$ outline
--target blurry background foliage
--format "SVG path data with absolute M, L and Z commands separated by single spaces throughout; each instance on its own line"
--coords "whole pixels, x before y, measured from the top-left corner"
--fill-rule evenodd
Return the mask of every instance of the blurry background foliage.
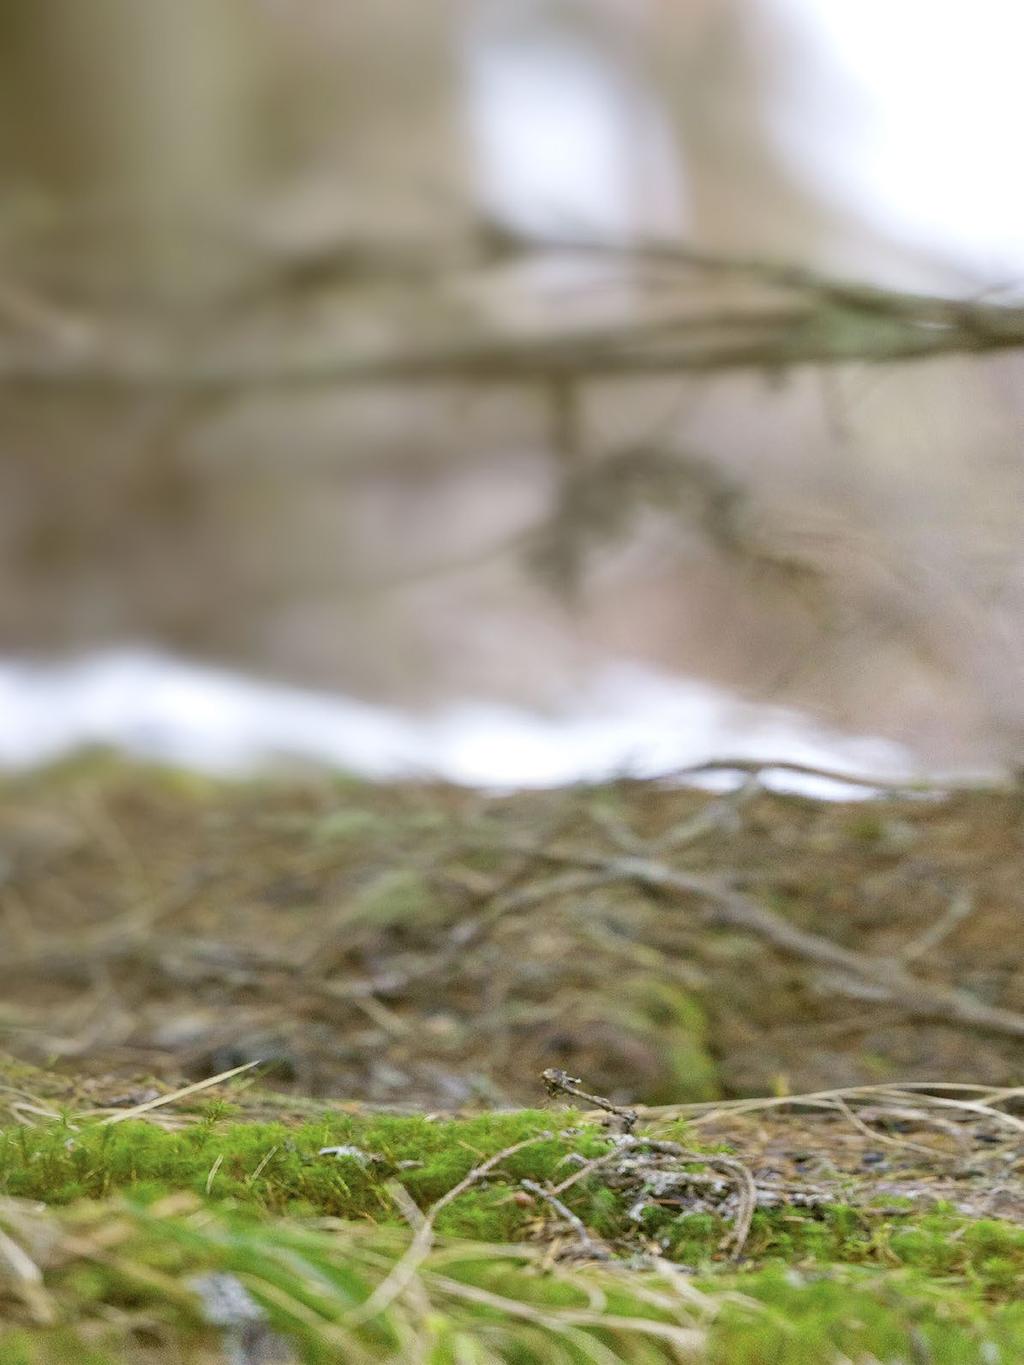
M 841 723 L 905 738 L 938 761 L 1021 757 L 1023 614 L 1020 311 L 1003 283 L 888 235 L 821 173 L 859 111 L 843 74 L 813 42 L 805 5 L 772 0 L 304 0 L 19 0 L 0 11 L 0 639 L 4 652 L 59 652 L 137 638 L 288 679 L 416 705 L 461 693 L 536 704 L 560 697 L 603 658 L 623 655 L 816 708 Z M 831 288 L 851 278 L 883 292 Z

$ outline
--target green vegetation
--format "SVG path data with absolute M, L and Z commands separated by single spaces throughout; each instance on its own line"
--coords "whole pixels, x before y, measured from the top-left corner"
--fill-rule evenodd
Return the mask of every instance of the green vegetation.
M 541 1249 L 445 1239 L 416 1268 L 415 1291 L 399 1295 L 364 1322 L 358 1308 L 396 1265 L 408 1244 L 407 1236 L 371 1224 L 278 1218 L 191 1195 L 146 1204 L 137 1199 L 81 1204 L 56 1216 L 0 1209 L 0 1225 L 46 1248 L 44 1283 L 9 1290 L 9 1325 L 0 1338 L 3 1365 L 63 1365 L 71 1357 L 102 1365 L 137 1359 L 195 1362 L 217 1359 L 210 1350 L 231 1331 L 208 1321 L 203 1298 L 204 1276 L 226 1274 L 246 1291 L 250 1314 L 265 1313 L 264 1331 L 280 1332 L 303 1362 L 421 1360 L 439 1365 L 461 1365 L 461 1361 L 582 1362 L 704 1360 L 719 1365 L 810 1365 L 840 1360 L 929 1361 L 939 1365 L 988 1365 L 1019 1360 L 1024 1352 L 1024 1309 L 1008 1286 L 994 1298 L 970 1274 L 932 1279 L 913 1253 L 912 1268 L 883 1270 L 820 1263 L 796 1269 L 783 1263 L 698 1277 L 679 1288 L 670 1272 L 554 1263 Z M 1019 1266 L 1021 1234 L 987 1224 L 961 1260 L 985 1264 L 1009 1241 Z M 924 1231 L 925 1264 L 938 1252 L 940 1227 Z M 141 1339 L 154 1354 L 135 1354 Z
M 437 1122 L 421 1117 L 331 1115 L 300 1126 L 227 1121 L 215 1110 L 197 1123 L 171 1131 L 139 1119 L 108 1126 L 59 1122 L 40 1128 L 17 1127 L 0 1130 L 0 1194 L 65 1206 L 81 1199 L 103 1199 L 127 1189 L 145 1204 L 182 1190 L 263 1212 L 341 1217 L 348 1220 L 400 1225 L 404 1222 L 387 1190 L 391 1181 L 398 1181 L 419 1207 L 426 1209 L 485 1159 L 529 1139 L 532 1145 L 501 1160 L 502 1183 L 473 1187 L 440 1215 L 438 1232 L 496 1242 L 515 1240 L 528 1220 L 529 1212 L 506 1197 L 521 1179 L 558 1181 L 575 1168 L 566 1159 L 589 1159 L 610 1149 L 605 1135 L 591 1124 L 566 1137 L 556 1135 L 574 1116 L 530 1111 Z M 582 1218 L 599 1214 L 579 1183 L 574 1201 Z
M 729 1220 L 652 1199 L 640 1215 L 606 1163 L 573 1183 L 559 1198 L 612 1255 L 604 1264 L 582 1256 L 578 1235 L 544 1199 L 527 1195 L 521 1181 L 551 1189 L 588 1161 L 615 1154 L 608 1132 L 568 1111 L 519 1111 L 456 1119 L 326 1112 L 301 1122 L 248 1122 L 224 1097 L 161 1117 L 110 1123 L 69 1110 L 31 1127 L 9 1122 L 0 1137 L 0 1365 L 120 1365 L 124 1361 L 213 1362 L 242 1342 L 280 1336 L 279 1358 L 312 1362 L 422 1360 L 427 1365 L 703 1361 L 711 1365 L 815 1365 L 844 1359 L 990 1365 L 1024 1358 L 1024 1229 L 1006 1222 L 968 1219 L 951 1208 L 869 1210 L 835 1203 L 815 1209 L 775 1208 L 755 1213 L 741 1263 L 731 1264 L 720 1249 Z M 421 1249 L 408 1227 L 491 1157 L 495 1166 L 441 1208 Z M 227 1322 L 211 1308 L 212 1276 L 226 1276 L 244 1317 Z M 692 1143 L 677 1122 L 659 1128 L 659 1140 Z M 40 1272 L 25 1275 L 17 1250 Z
M 726 1303 L 709 1336 L 708 1365 L 837 1365 L 841 1362 L 926 1362 L 930 1365 L 1011 1365 L 1024 1358 L 1024 1304 L 1013 1300 L 996 1306 L 988 1303 L 971 1287 L 953 1282 L 935 1282 L 920 1274 L 894 1271 L 888 1273 L 827 1265 L 799 1272 L 779 1265 L 734 1279 L 746 1299 L 761 1307 L 761 1313 Z
M 0 1360 L 7 1365 L 64 1365 L 72 1359 L 107 1365 L 139 1359 L 198 1364 L 226 1359 L 215 1348 L 241 1344 L 243 1333 L 281 1333 L 291 1348 L 287 1357 L 312 1363 L 422 1360 L 433 1365 L 462 1365 L 463 1361 L 581 1362 L 624 1360 L 638 1365 L 683 1358 L 682 1351 L 702 1344 L 703 1299 L 694 1294 L 692 1306 L 670 1303 L 666 1284 L 650 1274 L 634 1285 L 626 1273 L 598 1269 L 584 1274 L 543 1267 L 537 1251 L 457 1242 L 436 1250 L 416 1266 L 415 1282 L 364 1319 L 359 1310 L 398 1262 L 405 1243 L 370 1226 L 310 1226 L 172 1199 L 148 1208 L 121 1202 L 85 1206 L 47 1223 L 56 1262 L 42 1286 L 22 1287 L 20 1314 L 35 1324 L 0 1328 Z M 212 1275 L 231 1276 L 239 1324 L 211 1323 L 208 1302 Z
M 918 1214 L 887 1210 L 884 1214 L 842 1205 L 832 1205 L 814 1213 L 786 1207 L 756 1213 L 745 1251 L 745 1263 L 788 1268 L 797 1271 L 841 1264 L 913 1269 L 936 1279 L 957 1278 L 990 1300 L 1015 1297 L 1024 1286 L 1024 1227 L 993 1219 L 971 1220 L 947 1207 Z M 677 1218 L 672 1243 L 673 1258 L 701 1267 L 722 1237 L 722 1221 L 710 1215 L 698 1214 Z

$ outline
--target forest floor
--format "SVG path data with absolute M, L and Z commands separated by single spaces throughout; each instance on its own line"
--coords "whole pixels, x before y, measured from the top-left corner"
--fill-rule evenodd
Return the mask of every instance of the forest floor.
M 726 796 L 663 781 L 492 796 L 423 783 L 376 785 L 319 776 L 228 784 L 96 758 L 0 786 L 0 1145 L 0 1324 L 0 1362 L 371 1360 L 450 1362 L 530 1361 L 1011 1362 L 1024 1359 L 1024 1081 L 1023 791 L 897 791 L 870 801 L 824 803 L 767 792 L 753 774 Z

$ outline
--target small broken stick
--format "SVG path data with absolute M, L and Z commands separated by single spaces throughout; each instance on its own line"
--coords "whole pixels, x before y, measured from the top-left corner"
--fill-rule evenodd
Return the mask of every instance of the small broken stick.
M 616 1151 L 604 1154 L 584 1164 L 576 1173 L 553 1188 L 544 1189 L 529 1181 L 520 1181 L 523 1187 L 543 1197 L 562 1214 L 574 1218 L 556 1197 L 578 1180 L 615 1160 L 625 1149 L 635 1153 L 640 1147 L 665 1155 L 677 1157 L 686 1162 L 698 1162 L 722 1172 L 736 1187 L 737 1208 L 732 1227 L 721 1245 L 733 1260 L 739 1260 L 745 1248 L 757 1202 L 757 1188 L 752 1174 L 740 1160 L 720 1154 L 693 1151 L 674 1143 L 633 1135 L 639 1116 L 636 1111 L 584 1090 L 580 1080 L 557 1068 L 548 1068 L 541 1075 L 548 1095 L 563 1094 L 582 1100 L 614 1116 L 620 1130 Z M 596 1244 L 577 1219 L 572 1223 L 582 1244 L 589 1250 Z
M 617 1122 L 621 1132 L 628 1134 L 632 1133 L 638 1121 L 638 1113 L 629 1107 L 618 1105 L 606 1098 L 592 1094 L 584 1090 L 580 1079 L 569 1076 L 565 1071 L 557 1068 L 548 1068 L 542 1074 L 542 1079 L 548 1095 L 565 1094 L 577 1099 L 583 1100 L 613 1116 Z

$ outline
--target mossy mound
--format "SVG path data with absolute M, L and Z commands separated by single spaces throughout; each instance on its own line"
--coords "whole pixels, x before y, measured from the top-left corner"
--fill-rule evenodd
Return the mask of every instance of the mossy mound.
M 421 1361 L 426 1365 L 602 1365 L 690 1361 L 716 1365 L 835 1365 L 843 1360 L 968 1365 L 1006 1365 L 1024 1358 L 1024 1226 L 965 1216 L 948 1205 L 917 1212 L 906 1199 L 884 1208 L 829 1201 L 803 1207 L 785 1204 L 756 1210 L 738 1262 L 725 1252 L 730 1213 L 695 1212 L 722 1145 L 703 1148 L 678 1119 L 627 1136 L 565 1109 L 527 1110 L 456 1118 L 321 1111 L 271 1122 L 244 1118 L 224 1087 L 216 1099 L 194 1096 L 163 1106 L 158 1117 L 128 1118 L 36 1103 L 0 1129 L 0 1365 L 183 1365 Z M 677 1151 L 683 1184 L 651 1169 L 643 1205 L 625 1172 L 640 1162 L 646 1145 L 656 1152 Z M 43 1094 L 46 1075 L 21 1068 L 19 1095 Z M 239 1089 L 239 1101 L 258 1106 L 261 1096 Z
M 924 1255 L 911 1249 L 917 1230 L 904 1235 L 909 1264 L 855 1266 L 803 1257 L 799 1268 L 780 1262 L 691 1276 L 650 1264 L 576 1265 L 551 1259 L 550 1246 L 491 1244 L 442 1237 L 380 1311 L 364 1318 L 361 1309 L 409 1254 L 409 1240 L 396 1229 L 329 1219 L 283 1218 L 188 1194 L 145 1203 L 134 1197 L 84 1203 L 53 1213 L 11 1201 L 0 1202 L 0 1228 L 39 1268 L 39 1281 L 5 1278 L 0 1296 L 0 1360 L 6 1365 L 122 1365 L 126 1362 L 301 1361 L 314 1363 L 422 1361 L 434 1365 L 503 1361 L 524 1364 L 694 1361 L 717 1365 L 835 1365 L 838 1361 L 931 1362 L 935 1365 L 1010 1365 L 1024 1357 L 1024 1306 L 1019 1301 L 1021 1238 L 996 1225 L 979 1229 L 966 1250 L 943 1259 L 939 1244 L 971 1230 L 962 1221 L 920 1230 Z M 945 1260 L 945 1270 L 936 1278 L 926 1269 Z
M 436 1220 L 438 1234 L 505 1244 L 540 1234 L 552 1211 L 522 1193 L 522 1181 L 553 1188 L 585 1164 L 615 1153 L 615 1141 L 604 1128 L 567 1112 L 523 1111 L 438 1121 L 416 1116 L 341 1116 L 333 1113 L 299 1125 L 231 1121 L 215 1105 L 204 1118 L 173 1130 L 139 1119 L 113 1125 L 68 1120 L 34 1128 L 19 1126 L 0 1130 L 0 1196 L 61 1206 L 128 1193 L 140 1209 L 182 1192 L 196 1195 L 209 1205 L 302 1219 L 329 1217 L 381 1227 L 405 1226 L 393 1192 L 397 1184 L 421 1212 L 427 1210 L 485 1161 L 505 1152 L 493 1178 L 465 1190 Z M 882 1210 L 833 1202 L 807 1209 L 787 1205 L 756 1211 L 742 1253 L 746 1266 L 847 1264 L 915 1268 L 930 1275 L 958 1277 L 994 1299 L 1024 1287 L 1024 1228 L 998 1219 L 968 1220 L 947 1205 L 916 1214 L 907 1204 Z M 616 1183 L 608 1184 L 605 1164 L 564 1192 L 563 1203 L 595 1236 L 625 1250 L 651 1248 L 698 1272 L 721 1266 L 728 1219 L 713 1212 L 688 1213 L 674 1200 L 652 1198 L 638 1211 Z M 677 1126 L 659 1129 L 658 1143 L 682 1135 Z M 685 1166 L 695 1172 L 701 1164 L 696 1155 Z
M 572 1115 L 523 1111 L 439 1122 L 416 1116 L 351 1117 L 331 1115 L 303 1124 L 233 1122 L 214 1114 L 173 1131 L 139 1119 L 114 1125 L 62 1122 L 0 1130 L 0 1194 L 65 1206 L 83 1199 L 103 1199 L 124 1190 L 147 1204 L 181 1190 L 257 1212 L 340 1218 L 398 1227 L 404 1222 L 387 1190 L 398 1182 L 418 1207 L 425 1209 L 465 1178 L 478 1163 L 525 1141 L 531 1144 L 501 1161 L 502 1183 L 469 1190 L 440 1217 L 438 1231 L 492 1242 L 515 1241 L 528 1221 L 527 1208 L 507 1199 L 519 1180 L 554 1181 L 574 1169 L 567 1161 L 586 1161 L 609 1150 L 607 1135 L 595 1125 L 572 1126 Z M 581 1215 L 591 1219 L 601 1214 L 581 1186 L 576 1195 Z

